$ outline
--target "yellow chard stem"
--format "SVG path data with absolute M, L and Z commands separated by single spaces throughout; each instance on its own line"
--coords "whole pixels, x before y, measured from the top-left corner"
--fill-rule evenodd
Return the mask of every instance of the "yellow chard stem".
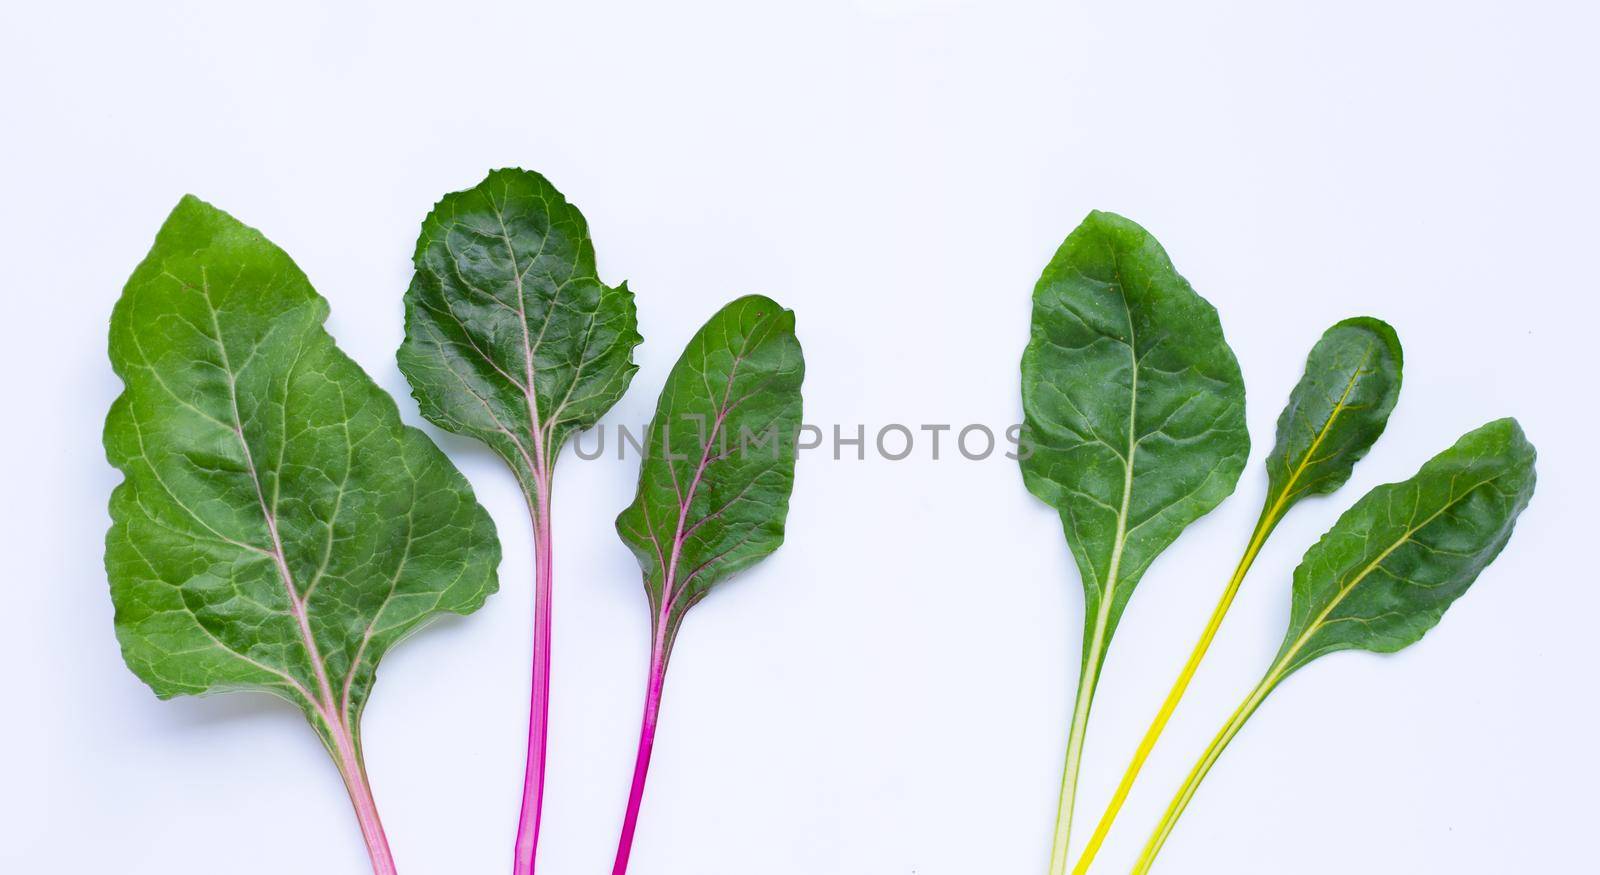
M 1058 816 L 1053 839 L 1049 875 L 1066 875 L 1069 863 L 1070 837 L 1076 788 L 1090 711 L 1099 670 L 1099 655 L 1104 643 L 1103 629 L 1097 631 L 1092 644 L 1093 649 L 1080 678 L 1069 735 L 1058 808 Z
M 1132 875 L 1146 875 L 1150 870 L 1157 855 L 1204 778 L 1230 742 L 1265 698 L 1283 677 L 1284 667 L 1289 663 L 1286 657 L 1276 664 L 1238 707 L 1195 765 L 1170 803 L 1158 825 L 1147 842 L 1132 871 Z
M 1084 875 L 1100 850 L 1133 785 L 1179 703 L 1215 637 L 1245 577 L 1268 536 L 1282 516 L 1285 502 L 1281 495 L 1263 513 L 1241 558 L 1190 655 L 1144 735 L 1073 871 L 1073 875 Z

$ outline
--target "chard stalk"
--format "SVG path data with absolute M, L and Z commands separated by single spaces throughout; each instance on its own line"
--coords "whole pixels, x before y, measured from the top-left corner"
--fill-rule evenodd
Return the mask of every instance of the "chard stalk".
M 1282 516 L 1284 503 L 1280 497 L 1261 517 L 1243 555 L 1229 580 L 1200 637 L 1154 718 L 1144 734 L 1111 799 L 1098 822 L 1089 842 L 1073 870 L 1073 875 L 1084 875 L 1100 850 L 1135 781 L 1186 691 L 1217 633 L 1244 579 L 1266 539 Z
M 661 700 L 669 648 L 669 635 L 664 627 L 665 615 L 656 627 L 652 645 L 645 702 L 635 766 L 628 801 L 613 868 L 613 875 L 624 875 L 627 869 L 652 753 Z
M 1267 674 L 1233 713 L 1199 759 L 1169 804 L 1162 818 L 1150 837 L 1132 871 L 1132 875 L 1145 875 L 1150 871 L 1156 857 L 1201 783 L 1228 745 L 1265 698 L 1282 678 L 1287 662 L 1279 661 Z
M 352 802 L 361 832 L 368 851 L 374 875 L 397 875 L 397 867 L 385 834 L 360 752 L 360 746 L 351 727 L 336 718 L 327 715 L 329 750 L 333 755 Z
M 552 623 L 553 565 L 550 513 L 550 479 L 547 468 L 536 480 L 535 489 L 529 505 L 534 532 L 535 550 L 535 583 L 532 669 L 529 722 L 523 793 L 515 848 L 514 875 L 532 875 L 535 867 L 540 826 L 547 757 Z
M 1095 628 L 1089 637 L 1090 652 L 1080 676 L 1069 733 L 1049 869 L 1050 875 L 1065 875 L 1069 863 L 1070 837 L 1076 791 L 1088 722 L 1104 652 L 1106 618 L 1103 611 L 1097 613 Z M 1108 599 L 1101 602 L 1104 607 L 1112 603 Z

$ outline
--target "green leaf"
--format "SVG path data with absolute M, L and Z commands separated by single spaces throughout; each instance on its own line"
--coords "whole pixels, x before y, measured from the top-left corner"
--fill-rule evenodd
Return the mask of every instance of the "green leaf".
M 1244 390 L 1238 364 L 1224 339 L 1215 310 L 1177 273 L 1163 249 L 1143 228 L 1120 216 L 1095 211 L 1066 239 L 1036 285 L 1031 339 L 1022 360 L 1022 393 L 1029 453 L 1022 453 L 1022 471 L 1029 490 L 1058 510 L 1085 589 L 1086 609 L 1082 667 L 1068 750 L 1051 872 L 1065 872 L 1072 804 L 1084 734 L 1101 664 L 1126 603 L 1147 566 L 1189 524 L 1211 510 L 1233 490 L 1248 455 L 1249 441 L 1244 418 Z
M 802 407 L 803 353 L 794 332 L 794 314 L 767 298 L 751 294 L 726 305 L 695 335 L 668 376 L 648 433 L 635 501 L 616 519 L 617 530 L 640 563 L 652 613 L 652 645 L 645 706 L 635 770 L 613 872 L 625 873 L 641 806 L 669 655 L 684 614 L 715 585 L 773 552 L 782 543 L 793 480 Z
M 1397 651 L 1419 640 L 1504 548 L 1534 489 L 1536 452 L 1514 420 L 1501 418 L 1465 435 L 1452 447 L 1429 460 L 1412 479 L 1377 487 L 1361 499 L 1308 551 L 1295 573 L 1291 620 L 1282 648 L 1269 670 L 1221 730 L 1179 790 L 1147 844 L 1134 873 L 1146 873 L 1212 765 L 1261 703 L 1286 677 L 1322 655 L 1341 650 Z
M 1514 419 L 1501 419 L 1469 433 L 1448 450 L 1431 459 L 1411 480 L 1377 487 L 1345 513 L 1325 536 L 1309 550 L 1296 572 L 1290 626 L 1278 659 L 1284 676 L 1323 654 L 1348 648 L 1392 653 L 1418 640 L 1437 623 L 1446 608 L 1470 586 L 1507 543 L 1518 515 L 1529 502 L 1535 485 L 1535 451 Z
M 638 558 L 652 609 L 670 629 L 712 586 L 770 554 L 782 543 L 795 462 L 804 366 L 800 345 L 794 333 L 794 314 L 767 298 L 751 294 L 726 305 L 694 336 L 668 377 L 648 433 L 635 501 L 617 517 L 618 533 Z
M 126 477 L 112 494 L 106 552 L 117 634 L 129 667 L 161 697 L 238 689 L 263 689 L 301 706 L 347 777 L 362 784 L 358 722 L 381 657 L 397 641 L 442 612 L 470 613 L 495 589 L 499 549 L 492 522 L 451 462 L 421 432 L 403 425 L 393 400 L 339 350 L 322 326 L 329 308 L 289 257 L 258 232 L 191 196 L 179 202 L 125 288 L 111 319 L 110 358 L 126 389 L 109 410 L 104 436 L 108 458 Z
M 610 288 L 598 279 L 594 249 L 585 219 L 543 176 L 527 170 L 495 170 L 475 188 L 445 195 L 425 219 L 414 256 L 416 272 L 405 297 L 407 335 L 397 357 L 425 418 L 445 429 L 478 438 L 507 459 L 532 497 L 569 436 L 592 426 L 623 395 L 636 369 L 631 352 L 639 342 L 633 297 L 624 284 Z
M 1157 241 L 1133 221 L 1095 211 L 1064 241 L 1035 288 L 1032 336 L 1022 361 L 1023 404 L 1031 449 L 1020 464 L 1030 491 L 1059 510 L 1068 541 L 1081 571 L 1088 601 L 1088 660 L 1098 631 L 1108 639 L 1138 580 L 1153 559 L 1191 523 L 1215 507 L 1235 486 L 1249 450 L 1242 378 L 1213 308 L 1178 274 Z
M 1392 327 L 1375 318 L 1357 317 L 1339 322 L 1325 333 L 1308 356 L 1305 371 L 1278 420 L 1276 444 L 1266 463 L 1269 480 L 1266 516 L 1275 519 L 1306 495 L 1331 493 L 1348 480 L 1355 464 L 1363 457 L 1384 430 L 1398 396 L 1402 379 L 1403 353 Z

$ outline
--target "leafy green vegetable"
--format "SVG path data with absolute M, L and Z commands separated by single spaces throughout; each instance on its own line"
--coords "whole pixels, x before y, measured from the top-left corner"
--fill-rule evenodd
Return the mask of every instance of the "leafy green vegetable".
M 1275 520 L 1306 495 L 1331 493 L 1348 481 L 1354 466 L 1382 434 L 1398 397 L 1402 378 L 1403 352 L 1392 327 L 1374 317 L 1357 317 L 1341 321 L 1325 332 L 1308 357 L 1305 369 L 1277 423 L 1276 444 L 1266 463 L 1269 478 L 1268 501 L 1262 517 Z
M 415 275 L 405 297 L 407 334 L 397 358 L 425 417 L 442 428 L 483 440 L 510 464 L 525 494 L 535 533 L 536 580 L 530 725 L 523 798 L 515 851 L 515 873 L 525 875 L 534 871 L 546 764 L 553 574 L 550 510 L 553 466 L 566 440 L 594 424 L 624 393 L 635 371 L 631 351 L 640 342 L 632 295 L 624 285 L 610 288 L 598 279 L 593 245 L 583 215 L 539 174 L 521 170 L 496 170 L 474 189 L 446 195 L 425 219 L 414 256 Z
M 1143 228 L 1120 216 L 1094 211 L 1062 244 L 1035 287 L 1031 340 L 1022 359 L 1022 395 L 1030 454 L 1022 454 L 1021 467 L 1029 490 L 1059 510 L 1067 539 L 1080 570 L 1087 599 L 1082 664 L 1067 751 L 1050 871 L 1056 875 L 1066 872 L 1074 794 L 1090 709 L 1106 650 L 1131 593 L 1152 560 L 1192 522 L 1211 510 L 1233 490 L 1249 452 L 1242 379 L 1215 312 L 1175 270 L 1163 249 Z
M 1154 747 L 1220 627 L 1243 580 L 1269 535 L 1292 506 L 1307 495 L 1330 493 L 1347 481 L 1353 468 L 1382 433 L 1401 389 L 1402 350 L 1392 327 L 1368 316 L 1344 320 L 1326 331 L 1307 358 L 1305 370 L 1278 421 L 1276 445 L 1266 461 L 1269 483 L 1263 509 L 1243 554 L 1201 636 L 1138 748 L 1073 873 L 1086 874 L 1144 763 Z
M 773 552 L 782 543 L 795 462 L 804 364 L 792 313 L 766 297 L 751 295 L 728 303 L 694 336 L 669 375 L 648 433 L 636 499 L 617 519 L 617 530 L 640 563 L 652 613 L 652 646 L 645 707 L 634 777 L 614 868 L 615 875 L 626 871 L 650 759 L 667 662 L 684 614 L 715 585 Z
M 1518 516 L 1530 500 L 1535 486 L 1535 451 L 1514 419 L 1501 419 L 1466 434 L 1455 445 L 1431 459 L 1409 480 L 1377 487 L 1360 500 L 1308 551 L 1295 573 L 1290 625 L 1280 652 L 1264 676 L 1216 736 L 1170 804 L 1133 871 L 1146 873 L 1206 774 L 1241 727 L 1282 680 L 1321 655 L 1341 650 L 1397 651 L 1419 640 L 1501 551 L 1509 539 Z
M 401 423 L 395 403 L 338 349 L 322 326 L 329 308 L 289 257 L 257 232 L 209 205 L 188 196 L 177 205 L 127 284 L 111 318 L 110 359 L 126 387 L 109 411 L 104 437 L 108 458 L 126 476 L 111 497 L 106 557 L 118 637 L 128 666 L 162 698 L 239 689 L 265 690 L 300 706 L 333 757 L 347 785 L 377 874 L 395 871 L 364 769 L 359 720 L 382 656 L 394 643 L 441 612 L 470 613 L 495 589 L 499 549 L 492 522 L 456 469 L 424 434 Z

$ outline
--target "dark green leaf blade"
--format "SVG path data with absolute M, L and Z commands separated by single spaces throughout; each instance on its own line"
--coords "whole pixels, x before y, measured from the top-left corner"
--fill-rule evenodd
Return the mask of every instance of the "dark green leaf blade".
M 792 485 L 802 404 L 803 355 L 794 331 L 794 314 L 767 298 L 752 294 L 726 305 L 693 337 L 668 377 L 650 427 L 635 500 L 617 519 L 617 531 L 639 560 L 653 609 L 671 629 L 684 611 L 720 581 L 771 553 L 781 544 Z
M 161 697 L 246 688 L 268 690 L 300 705 L 324 737 L 358 721 L 380 658 L 392 644 L 441 612 L 470 613 L 495 589 L 499 549 L 492 522 L 463 478 L 424 434 L 401 423 L 394 401 L 341 352 L 322 326 L 329 308 L 288 256 L 254 230 L 195 198 L 185 197 L 171 214 L 116 306 L 111 323 L 110 358 L 126 387 L 109 412 L 104 435 L 108 458 L 126 477 L 112 495 L 106 559 L 119 637 L 128 666 Z
M 611 288 L 598 279 L 593 245 L 584 216 L 542 176 L 529 170 L 495 170 L 477 187 L 444 196 L 425 220 L 414 256 L 416 272 L 405 297 L 407 334 L 397 358 L 425 417 L 440 427 L 485 441 L 510 463 L 529 491 L 540 472 L 548 472 L 565 441 L 574 433 L 590 427 L 623 395 L 636 369 L 631 351 L 640 342 L 632 294 L 624 284 Z
M 1211 510 L 1234 489 L 1249 450 L 1242 378 L 1214 311 L 1175 270 L 1163 249 L 1143 228 L 1120 216 L 1095 211 L 1064 241 L 1035 288 L 1032 336 L 1022 361 L 1023 404 L 1032 454 L 1020 462 L 1029 490 L 1059 510 L 1087 592 L 1089 625 L 1105 611 L 1105 634 L 1109 637 L 1136 582 L 1153 559 L 1192 522 Z
M 1467 433 L 1453 446 L 1428 461 L 1412 479 L 1377 487 L 1361 499 L 1309 550 L 1296 571 L 1291 621 L 1275 670 L 1281 678 L 1326 653 L 1352 648 L 1391 653 L 1419 640 L 1500 552 L 1510 538 L 1517 517 L 1530 501 L 1536 482 L 1536 452 L 1514 419 L 1500 419 Z
M 1341 321 L 1325 332 L 1308 356 L 1305 371 L 1278 420 L 1275 447 L 1266 461 L 1269 483 L 1266 516 L 1275 520 L 1306 495 L 1331 493 L 1348 480 L 1355 465 L 1382 434 L 1398 398 L 1402 380 L 1403 354 L 1397 335 L 1389 325 L 1372 317 L 1356 317 Z

